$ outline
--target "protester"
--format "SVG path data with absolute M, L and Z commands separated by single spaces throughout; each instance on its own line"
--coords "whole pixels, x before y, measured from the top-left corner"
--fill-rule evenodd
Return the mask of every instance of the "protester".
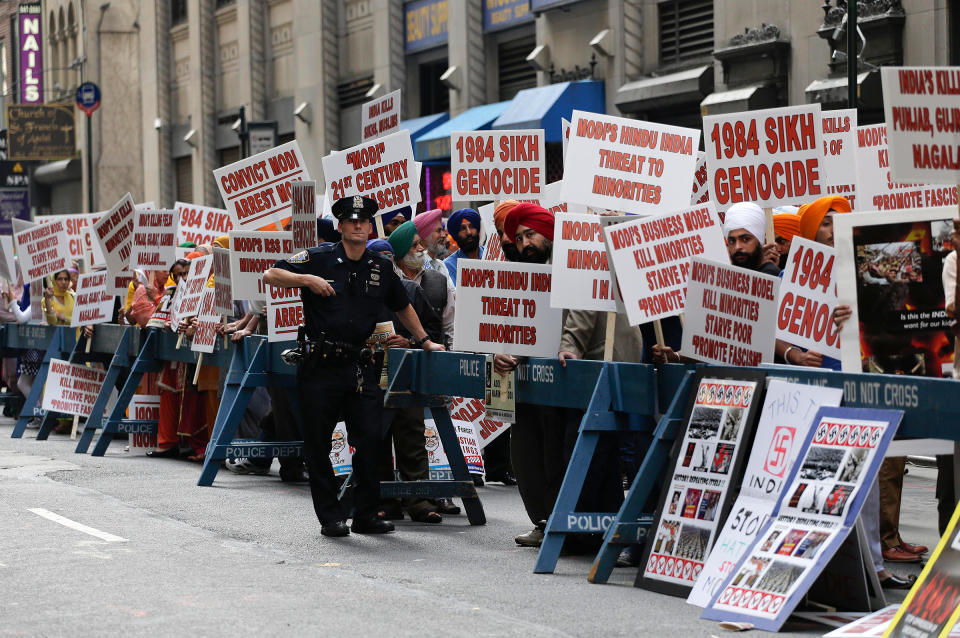
M 457 280 L 457 263 L 461 258 L 470 259 L 483 259 L 484 249 L 480 244 L 481 217 L 476 210 L 469 208 L 462 208 L 450 215 L 446 227 L 460 248 L 444 260 L 452 281 L 456 284 Z
M 51 325 L 70 325 L 75 301 L 75 293 L 71 288 L 71 276 L 68 270 L 61 270 L 53 274 L 53 285 L 46 288 L 43 295 L 42 306 L 47 323 Z
M 506 218 L 510 211 L 521 202 L 514 200 L 505 200 L 500 202 L 495 206 L 494 215 L 494 222 L 495 228 L 500 237 L 501 249 L 507 261 L 520 261 L 520 257 L 512 236 L 508 236 L 504 229 L 504 223 Z
M 387 212 L 380 216 L 383 224 L 384 232 L 384 238 L 389 237 L 395 229 L 408 220 L 412 213 L 411 208 L 408 206 L 393 211 Z
M 775 242 L 780 256 L 778 264 L 781 270 L 786 268 L 787 260 L 790 250 L 793 237 L 799 233 L 800 216 L 793 212 L 782 212 L 780 213 L 774 213 L 773 218 L 775 237 Z M 785 208 L 796 208 L 794 207 L 782 207 Z
M 453 287 L 453 281 L 450 277 L 449 273 L 442 260 L 449 252 L 446 242 L 446 232 L 442 225 L 442 209 L 434 209 L 417 215 L 413 221 L 419 235 L 428 254 L 425 267 L 442 273 Z

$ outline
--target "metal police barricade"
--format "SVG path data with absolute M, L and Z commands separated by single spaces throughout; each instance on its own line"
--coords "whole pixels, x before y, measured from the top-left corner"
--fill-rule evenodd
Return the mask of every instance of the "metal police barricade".
M 159 372 L 165 363 L 173 361 L 197 364 L 199 354 L 184 346 L 177 350 L 178 334 L 166 329 L 150 328 L 147 333 L 139 352 L 130 369 L 129 373 L 117 400 L 103 424 L 100 435 L 92 452 L 92 456 L 103 456 L 114 436 L 119 433 L 136 434 L 153 434 L 157 432 L 157 422 L 153 420 L 125 419 L 125 412 L 145 373 Z M 221 350 L 218 342 L 218 348 L 211 354 L 204 354 L 203 364 L 219 366 L 226 365 L 228 351 Z
M 898 437 L 917 438 L 935 438 L 960 441 L 960 430 L 955 425 L 960 419 L 960 405 L 953 396 L 960 387 L 954 379 L 839 372 L 815 368 L 792 366 L 763 366 L 768 379 L 780 379 L 790 382 L 844 389 L 842 405 L 852 407 L 904 410 L 904 417 L 897 432 Z M 638 473 L 621 509 L 608 529 L 601 547 L 592 566 L 588 580 L 594 583 L 607 583 L 621 546 L 642 541 L 650 522 L 645 527 L 638 520 L 639 512 L 649 495 L 649 485 L 644 489 L 638 483 L 642 474 Z M 660 383 L 665 389 L 675 385 L 678 375 L 684 375 L 684 380 L 677 388 L 671 407 L 680 418 L 693 390 L 691 382 L 694 366 L 675 364 L 668 364 L 660 368 Z M 674 426 L 674 432 L 662 448 L 662 465 L 668 462 L 670 447 L 676 431 Z M 651 459 L 649 452 L 644 464 Z
M 112 392 L 121 379 L 125 382 L 145 340 L 146 332 L 135 326 L 123 326 L 115 324 L 96 324 L 90 343 L 89 354 L 86 347 L 87 337 L 81 334 L 71 359 L 74 362 L 82 362 L 84 359 L 108 364 L 104 382 L 82 430 L 75 452 L 86 454 L 97 431 L 103 426 L 103 415 Z M 78 361 L 77 352 L 81 353 Z
M 269 342 L 265 336 L 252 335 L 222 354 L 229 357 L 229 366 L 217 415 L 208 445 L 202 470 L 197 485 L 211 486 L 223 461 L 242 457 L 265 458 L 284 456 L 303 456 L 303 441 L 271 442 L 240 440 L 235 441 L 233 437 L 256 387 L 283 387 L 295 418 L 299 419 L 299 403 L 295 389 L 296 368 L 284 362 L 280 356 L 283 350 L 297 346 L 295 342 Z M 227 365 L 225 357 L 222 365 Z
M 29 394 L 26 399 L 11 435 L 14 438 L 21 438 L 31 417 L 46 418 L 46 411 L 41 408 L 43 391 L 49 369 L 50 359 L 66 359 L 76 345 L 76 329 L 63 326 L 54 326 L 34 324 L 22 324 L 16 325 L 8 324 L 3 327 L 3 348 L 7 350 L 27 351 L 32 349 L 45 351 L 40 367 Z

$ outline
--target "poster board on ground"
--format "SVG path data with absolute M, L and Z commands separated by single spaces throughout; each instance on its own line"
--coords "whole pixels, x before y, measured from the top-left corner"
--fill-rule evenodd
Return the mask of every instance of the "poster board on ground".
M 813 350 L 836 360 L 840 359 L 839 331 L 832 319 L 833 310 L 837 303 L 835 268 L 835 250 L 831 247 L 796 236 L 792 241 L 786 268 L 782 274 L 777 303 L 777 321 L 776 338 L 806 350 Z
M 708 620 L 749 622 L 766 631 L 778 631 L 851 531 L 889 445 L 903 416 L 903 411 L 829 407 L 820 407 L 773 513 L 742 557 L 701 617 Z
M 108 322 L 112 321 L 115 297 L 107 290 L 110 277 L 108 271 L 97 271 L 92 273 L 80 274 L 78 278 L 74 307 L 71 317 L 71 328 Z
M 458 311 L 455 316 L 454 349 L 472 352 L 529 356 L 554 357 L 558 351 L 562 322 L 562 310 L 550 308 L 551 280 L 551 269 L 550 265 L 459 259 L 457 266 L 457 299 Z
M 780 379 L 768 379 L 762 409 L 739 493 L 687 600 L 691 604 L 704 608 L 709 603 L 755 537 L 776 505 L 788 475 L 804 441 L 817 411 L 821 405 L 839 406 L 843 390 L 790 383 Z
M 231 231 L 229 235 L 230 247 L 229 255 L 230 269 L 230 277 L 233 299 L 251 301 L 265 299 L 266 287 L 262 280 L 262 275 L 278 261 L 294 254 L 292 234 L 288 232 L 268 231 Z
M 473 131 L 455 131 L 451 133 L 451 172 L 452 182 L 451 197 L 455 201 L 503 200 L 531 198 L 540 199 L 546 181 L 545 158 L 546 154 L 543 129 L 525 129 L 521 130 Z
M 87 417 L 91 411 L 106 377 L 105 371 L 71 363 L 60 359 L 50 359 L 48 373 L 43 393 L 42 408 L 49 412 L 56 412 Z
M 952 242 L 952 220 L 958 215 L 955 206 L 904 211 L 844 214 L 834 216 L 838 304 L 851 305 L 852 317 L 842 325 L 840 337 L 842 369 L 847 372 L 872 372 L 940 377 L 952 371 L 954 341 L 952 331 L 953 320 L 946 315 L 941 275 L 944 259 L 954 248 Z
M 635 586 L 686 598 L 701 573 L 706 559 L 727 519 L 735 490 L 741 478 L 748 445 L 757 422 L 766 374 L 758 370 L 700 369 L 694 381 L 692 393 L 671 454 L 667 478 L 659 499 L 659 505 L 651 526 Z
M 234 228 L 229 211 L 222 209 L 202 206 L 177 201 L 174 205 L 178 220 L 176 246 L 189 241 L 199 246 L 205 244 L 210 245 L 217 238 L 228 234 Z
M 175 242 L 177 234 L 177 216 L 174 210 L 138 210 L 134 213 L 134 222 L 132 248 L 128 269 L 158 270 L 169 269 L 176 259 L 175 250 Z

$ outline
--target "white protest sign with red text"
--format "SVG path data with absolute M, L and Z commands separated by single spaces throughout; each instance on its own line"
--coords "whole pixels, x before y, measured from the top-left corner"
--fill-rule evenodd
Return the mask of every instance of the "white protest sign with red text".
M 195 352 L 212 353 L 215 349 L 217 337 L 216 327 L 221 323 L 221 317 L 214 307 L 215 289 L 206 287 L 202 289 L 196 324 L 196 331 L 192 339 L 190 349 Z
M 455 316 L 454 349 L 482 353 L 551 357 L 558 352 L 562 322 L 562 310 L 550 307 L 551 283 L 551 265 L 459 259 L 457 274 L 457 300 L 458 310 Z
M 268 333 L 268 341 L 272 342 L 296 340 L 299 326 L 303 325 L 304 321 L 303 305 L 299 288 L 284 288 L 267 286 L 266 301 L 266 309 Z
M 292 186 L 292 192 L 293 204 L 291 210 L 291 229 L 293 240 L 293 250 L 298 251 L 317 246 L 318 242 L 318 235 L 316 209 L 316 181 L 311 180 L 296 182 Z
M 179 222 L 177 229 L 176 245 L 188 242 L 193 242 L 198 246 L 206 244 L 212 244 L 215 239 L 228 234 L 233 228 L 233 223 L 227 210 L 179 202 L 175 202 L 174 206 Z
M 113 273 L 108 271 L 108 276 L 106 292 L 113 296 L 121 296 L 125 303 L 129 290 L 129 285 L 131 281 L 135 276 L 134 271 L 122 271 L 119 273 Z
M 776 323 L 775 318 L 780 278 L 699 257 L 692 257 L 689 278 L 681 352 L 690 358 L 715 364 L 753 367 L 773 361 Z
M 700 137 L 698 130 L 574 110 L 562 183 L 562 200 L 602 209 L 648 215 L 689 206 L 691 177 L 694 173 Z
M 605 244 L 599 216 L 591 214 L 568 214 L 554 216 L 554 243 L 552 264 L 553 287 L 550 299 L 551 307 L 616 312 L 617 308 Z
M 134 394 L 131 398 L 128 408 L 129 418 L 137 420 L 144 420 L 159 421 L 160 400 L 160 394 Z M 157 447 L 157 433 L 134 432 L 129 434 L 129 440 L 130 448 L 145 451 L 151 450 Z
M 175 291 L 168 304 L 166 304 L 167 314 L 166 320 L 169 321 L 169 326 L 172 331 L 177 332 L 182 318 L 179 313 L 186 290 L 186 277 L 182 277 L 177 285 Z M 158 321 L 163 318 L 162 315 L 158 315 L 165 304 L 161 302 L 148 323 L 148 327 L 152 327 L 150 322 Z
M 134 217 L 134 234 L 129 269 L 159 270 L 170 268 L 176 259 L 175 250 L 175 242 L 177 234 L 177 216 L 175 210 L 136 210 Z
M 398 89 L 384 96 L 362 104 L 361 111 L 362 141 L 366 142 L 379 137 L 393 133 L 399 129 L 401 106 L 401 90 Z
M 702 152 L 698 152 L 697 161 L 695 167 L 694 177 L 690 201 L 691 206 L 706 203 L 709 199 L 709 177 L 706 162 L 706 153 Z
M 57 359 L 50 359 L 47 381 L 44 386 L 42 405 L 44 410 L 87 417 L 90 415 L 106 376 L 106 371 L 75 364 Z
M 821 112 L 822 132 L 822 148 L 821 175 L 825 185 L 849 188 L 856 184 L 857 109 L 840 109 Z
M 889 138 L 891 175 L 893 180 L 903 182 L 915 181 L 927 184 L 960 184 L 960 67 L 883 67 L 881 73 L 885 121 Z
M 87 251 L 91 250 L 94 243 L 92 236 L 92 225 L 103 213 L 86 214 L 43 215 L 37 217 L 37 222 L 41 224 L 61 221 L 65 222 L 65 227 L 69 242 L 70 257 L 75 260 L 84 258 Z
M 93 225 L 94 235 L 101 248 L 104 258 L 109 270 L 113 272 L 120 272 L 128 269 L 131 252 L 134 227 L 134 218 L 136 210 L 132 196 L 128 193 L 108 211 L 104 213 Z
M 568 213 L 580 213 L 584 214 L 593 212 L 587 206 L 577 203 L 568 202 L 562 199 L 562 181 L 555 181 L 543 187 L 541 197 L 537 200 L 531 200 L 539 203 L 542 207 L 553 213 L 554 215 Z
M 406 206 L 413 206 L 420 201 L 419 176 L 415 169 L 409 130 L 405 129 L 379 139 L 329 154 L 323 158 L 322 165 L 331 204 L 344 197 L 359 195 L 370 197 L 376 201 L 381 212 L 389 211 Z
M 200 309 L 200 301 L 210 276 L 213 260 L 213 255 L 207 255 L 191 260 L 189 269 L 185 279 L 185 288 L 182 299 L 176 310 L 178 319 L 182 319 L 197 316 Z
M 229 235 L 230 247 L 229 255 L 231 287 L 233 299 L 251 301 L 265 299 L 266 287 L 262 282 L 262 275 L 278 261 L 294 254 L 293 247 L 292 233 L 271 231 L 231 231 Z
M 839 330 L 832 320 L 833 309 L 837 304 L 837 294 L 834 276 L 835 250 L 831 247 L 796 236 L 793 241 L 780 286 L 778 301 L 776 338 L 796 346 L 839 360 L 841 356 Z
M 220 194 L 231 217 L 234 228 L 244 230 L 258 229 L 288 217 L 291 204 L 291 182 L 311 178 L 297 142 L 295 140 L 213 171 Z
M 70 264 L 69 244 L 63 220 L 50 223 L 39 224 L 16 233 L 14 237 L 20 269 L 25 282 L 39 280 L 46 276 L 68 268 Z
M 233 316 L 233 300 L 230 273 L 230 250 L 214 246 L 213 253 L 214 288 L 215 292 L 214 307 L 218 314 Z
M 100 323 L 110 322 L 113 318 L 114 296 L 108 290 L 108 281 L 111 277 L 107 271 L 98 271 L 93 273 L 81 274 L 78 278 L 74 309 L 71 318 L 71 328 Z
M 729 259 L 719 218 L 711 200 L 704 204 L 666 215 L 640 218 L 605 227 L 604 232 L 630 326 L 637 325 L 684 312 L 692 257 L 699 256 L 714 260 Z
M 539 198 L 545 183 L 545 153 L 544 130 L 528 130 L 476 131 L 458 131 L 451 133 L 451 172 L 453 179 L 451 195 L 455 201 Z
M 725 212 L 732 204 L 746 201 L 767 207 L 811 201 L 823 195 L 826 187 L 821 164 L 822 154 L 822 127 L 820 105 L 814 104 L 703 117 L 710 194 L 720 211 Z

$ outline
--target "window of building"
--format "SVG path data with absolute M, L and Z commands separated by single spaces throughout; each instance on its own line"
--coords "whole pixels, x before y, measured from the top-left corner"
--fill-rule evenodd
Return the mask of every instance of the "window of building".
M 420 96 L 420 115 L 422 116 L 449 111 L 449 94 L 448 89 L 439 79 L 449 66 L 446 59 L 419 64 Z
M 295 140 L 295 133 L 287 133 L 285 134 L 279 134 L 277 138 L 277 144 L 278 146 Z
M 666 0 L 659 3 L 660 65 L 680 64 L 711 55 L 714 47 L 714 15 L 713 0 Z
M 373 85 L 373 77 L 370 75 L 344 83 L 338 84 L 338 103 L 341 109 L 348 108 L 352 106 L 358 106 L 367 101 L 366 95 Z
M 176 188 L 176 200 L 181 202 L 192 203 L 193 199 L 192 168 L 192 159 L 190 156 L 174 159 L 175 168 Z
M 512 100 L 521 89 L 536 87 L 537 83 L 536 71 L 526 60 L 527 55 L 536 47 L 536 36 L 532 33 L 528 36 L 501 42 L 497 47 L 498 67 L 499 101 Z
M 188 17 L 187 14 L 187 10 L 188 0 L 171 0 L 171 24 L 174 25 L 181 24 L 187 22 Z
M 241 152 L 239 144 L 238 146 L 222 149 L 218 153 L 218 159 L 219 163 L 218 167 L 223 167 L 241 160 Z
M 235 4 L 236 0 L 216 0 L 216 8 L 218 9 L 226 6 Z

